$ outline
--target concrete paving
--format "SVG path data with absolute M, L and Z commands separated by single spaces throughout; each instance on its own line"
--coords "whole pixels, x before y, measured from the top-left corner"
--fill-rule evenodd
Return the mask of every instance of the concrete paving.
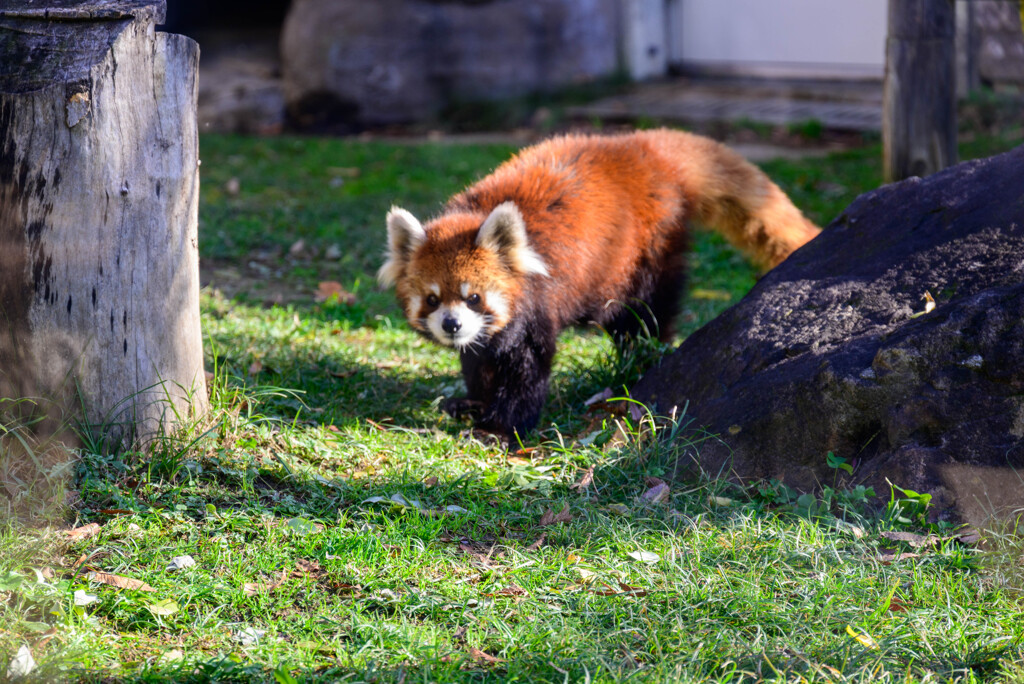
M 571 116 L 612 120 L 634 120 L 647 118 L 676 123 L 703 123 L 711 121 L 743 121 L 775 125 L 799 124 L 814 120 L 829 129 L 863 131 L 877 131 L 881 129 L 882 111 L 882 84 L 878 81 L 792 81 L 737 79 L 688 79 L 681 78 L 655 83 L 639 84 L 625 94 L 610 97 L 568 110 Z

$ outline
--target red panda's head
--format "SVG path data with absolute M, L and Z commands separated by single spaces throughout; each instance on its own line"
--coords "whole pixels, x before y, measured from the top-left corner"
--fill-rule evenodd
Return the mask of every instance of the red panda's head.
M 529 246 L 524 219 L 514 203 L 506 202 L 496 207 L 488 216 L 475 213 L 454 213 L 443 215 L 423 226 L 411 213 L 394 207 L 387 216 L 388 248 L 386 260 L 378 272 L 378 281 L 385 286 L 394 285 L 399 300 L 411 325 L 443 345 L 464 349 L 484 341 L 504 328 L 515 311 L 515 302 L 521 291 L 524 277 L 549 274 L 542 258 Z

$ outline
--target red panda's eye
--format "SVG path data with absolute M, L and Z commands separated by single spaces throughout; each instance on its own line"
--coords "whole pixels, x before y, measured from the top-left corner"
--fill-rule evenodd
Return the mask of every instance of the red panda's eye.
M 435 294 L 431 294 L 426 297 L 426 302 L 428 306 L 432 307 L 436 307 L 440 304 L 438 296 L 434 295 Z
M 479 304 L 481 300 L 479 294 L 473 293 L 466 298 L 466 302 L 471 306 L 475 306 Z

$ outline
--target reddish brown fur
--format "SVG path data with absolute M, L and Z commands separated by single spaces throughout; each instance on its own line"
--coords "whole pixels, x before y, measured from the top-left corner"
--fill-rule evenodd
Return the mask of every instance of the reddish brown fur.
M 423 256 L 437 262 L 428 271 L 485 274 L 503 286 L 515 303 L 522 294 L 519 280 L 488 265 L 471 248 L 475 233 L 492 209 L 504 201 L 513 200 L 524 216 L 532 247 L 542 256 L 558 288 L 550 288 L 545 304 L 559 329 L 578 320 L 582 314 L 600 309 L 609 301 L 628 301 L 637 271 L 677 261 L 685 247 L 686 222 L 691 218 L 715 228 L 763 267 L 773 267 L 819 232 L 760 170 L 726 147 L 709 139 L 679 131 L 657 130 L 618 136 L 568 136 L 555 138 L 526 149 L 485 178 L 450 200 L 443 214 L 426 225 L 429 243 L 437 247 Z
M 455 414 L 472 409 L 480 427 L 506 435 L 534 427 L 544 401 L 557 332 L 570 325 L 594 320 L 622 341 L 638 331 L 637 309 L 643 312 L 643 325 L 658 324 L 662 338 L 669 338 L 684 279 L 688 224 L 692 220 L 718 230 L 765 268 L 774 266 L 819 232 L 761 171 L 715 141 L 682 132 L 661 130 L 617 136 L 564 136 L 527 148 L 485 178 L 451 199 L 440 215 L 415 231 L 414 245 L 403 243 L 405 232 L 399 231 L 381 275 L 382 282 L 394 282 L 412 326 L 429 334 L 424 322 L 430 311 L 443 311 L 423 304 L 429 284 L 437 284 L 442 305 L 466 306 L 459 287 L 466 282 L 481 296 L 491 290 L 494 302 L 482 301 L 479 311 L 495 313 L 498 298 L 508 304 L 476 344 L 460 349 L 469 397 L 446 401 L 446 409 Z M 515 259 L 477 245 L 478 232 L 499 205 L 511 201 L 521 214 L 529 244 L 549 274 L 515 266 Z

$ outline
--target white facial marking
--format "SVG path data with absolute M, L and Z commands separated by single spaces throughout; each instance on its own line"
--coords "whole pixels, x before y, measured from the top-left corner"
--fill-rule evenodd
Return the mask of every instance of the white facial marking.
M 435 296 L 440 296 L 441 292 L 440 288 L 438 284 L 434 283 L 429 285 L 428 288 Z
M 470 293 L 470 285 L 467 283 L 462 283 L 460 287 L 460 293 L 463 299 L 467 298 Z
M 493 313 L 496 322 L 503 323 L 508 320 L 509 310 L 509 304 L 506 298 L 498 292 L 494 291 L 487 291 L 485 294 L 486 305 Z
M 465 303 L 460 302 L 453 304 L 446 304 L 439 307 L 427 316 L 426 321 L 427 328 L 436 341 L 443 345 L 464 348 L 472 344 L 478 337 L 484 329 L 484 320 L 482 316 L 471 309 Z M 459 329 L 451 333 L 444 330 L 444 322 L 446 318 L 453 319 L 459 323 Z
M 413 321 L 417 317 L 420 311 L 422 303 L 422 298 L 418 295 L 412 295 L 409 299 L 406 308 L 406 315 L 408 320 Z

